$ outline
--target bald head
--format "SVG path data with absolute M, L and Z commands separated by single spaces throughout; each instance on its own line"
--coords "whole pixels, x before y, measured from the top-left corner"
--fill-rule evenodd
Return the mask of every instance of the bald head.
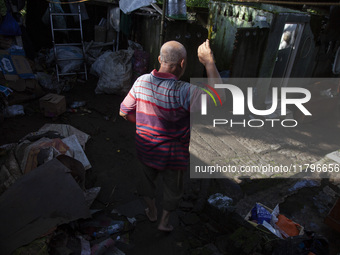
M 178 64 L 184 59 L 186 59 L 186 55 L 187 55 L 185 47 L 180 43 L 176 41 L 169 41 L 162 45 L 160 52 L 160 56 L 161 62 L 163 62 L 170 65 L 174 64 Z

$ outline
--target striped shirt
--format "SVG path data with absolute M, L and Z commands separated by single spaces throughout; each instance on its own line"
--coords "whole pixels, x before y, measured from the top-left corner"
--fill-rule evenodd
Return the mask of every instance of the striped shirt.
M 161 73 L 154 70 L 150 74 L 146 74 L 138 78 L 132 87 L 129 93 L 121 104 L 121 111 L 125 114 L 136 113 L 136 146 L 138 158 L 146 165 L 160 170 L 168 169 L 181 170 L 187 169 L 189 160 L 190 122 L 190 98 L 198 98 L 202 92 L 195 86 L 188 83 L 177 80 L 176 76 L 169 73 Z

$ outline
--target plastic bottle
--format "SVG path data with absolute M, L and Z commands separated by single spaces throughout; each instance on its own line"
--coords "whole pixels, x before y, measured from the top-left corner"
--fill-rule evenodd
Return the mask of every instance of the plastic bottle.
M 86 105 L 86 101 L 74 101 L 70 106 L 70 108 L 76 108 L 81 107 Z
M 124 225 L 124 222 L 120 221 L 117 221 L 116 223 L 109 226 L 103 228 L 98 231 L 93 233 L 93 235 L 95 238 L 99 238 L 104 236 L 108 236 L 112 234 L 116 233 L 123 229 Z
M 187 14 L 186 1 L 184 0 L 168 0 L 167 11 L 167 16 L 168 16 L 175 19 L 187 19 Z
M 5 109 L 4 113 L 6 118 L 13 117 L 18 115 L 22 115 L 26 114 L 24 112 L 24 107 L 21 105 L 11 105 L 13 106 L 9 106 L 6 108 Z

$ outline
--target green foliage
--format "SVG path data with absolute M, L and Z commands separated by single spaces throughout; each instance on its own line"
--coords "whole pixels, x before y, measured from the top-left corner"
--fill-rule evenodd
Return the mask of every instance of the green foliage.
M 192 7 L 208 7 L 209 0 L 186 0 L 186 2 L 187 6 Z

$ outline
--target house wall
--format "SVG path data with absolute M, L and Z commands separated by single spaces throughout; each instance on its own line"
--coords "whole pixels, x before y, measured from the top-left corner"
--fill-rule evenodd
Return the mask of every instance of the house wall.
M 210 22 L 213 27 L 212 40 L 212 46 L 215 56 L 219 56 L 216 60 L 217 69 L 222 70 L 231 70 L 231 75 L 241 75 L 239 70 L 233 74 L 233 67 L 241 62 L 245 62 L 240 57 L 250 54 L 254 56 L 251 58 L 247 56 L 248 61 L 242 73 L 245 77 L 254 77 L 254 75 L 253 68 L 257 69 L 257 67 L 260 63 L 262 58 L 262 54 L 253 54 L 248 49 L 260 49 L 264 47 L 266 43 L 265 39 L 253 41 L 255 37 L 262 34 L 258 33 L 254 38 L 254 30 L 252 29 L 256 23 L 257 17 L 264 17 L 267 24 L 271 24 L 273 17 L 271 13 L 248 6 L 243 6 L 234 4 L 217 2 L 212 2 L 210 10 Z M 263 39 L 267 36 L 267 32 L 262 32 Z M 247 34 L 247 29 L 249 29 L 249 36 L 241 36 Z M 242 52 L 236 47 L 241 47 L 244 51 Z M 235 56 L 235 50 L 238 51 Z M 240 40 L 245 40 L 242 42 L 238 41 Z M 248 50 L 247 54 L 244 52 Z M 252 70 L 249 72 L 246 70 Z
M 188 21 L 177 20 L 175 21 L 166 21 L 165 28 L 165 35 L 164 42 L 172 40 L 178 41 L 186 47 L 188 59 L 187 67 L 184 75 L 181 79 L 186 81 L 190 81 L 190 78 L 198 77 L 202 77 L 206 74 L 203 66 L 199 61 L 197 55 L 197 50 L 200 44 L 206 40 L 208 33 L 206 29 L 197 23 Z M 143 32 L 138 36 L 137 41 L 143 46 L 144 50 L 150 53 L 150 59 L 149 68 L 150 70 L 159 68 L 158 58 L 160 49 L 160 17 L 138 16 L 139 29 Z
M 302 47 L 297 47 L 296 58 L 290 73 L 291 77 L 307 77 L 312 75 L 313 67 L 312 62 L 314 55 L 314 38 L 310 26 L 310 15 L 305 13 L 276 6 L 259 4 L 254 6 L 229 3 L 212 2 L 210 10 L 210 23 L 213 27 L 212 40 L 212 45 L 215 55 L 219 57 L 216 61 L 217 66 L 219 70 L 230 70 L 231 77 L 257 77 L 268 78 L 272 77 L 276 62 L 282 34 L 286 23 L 299 23 L 304 24 L 304 28 L 301 40 Z M 254 102 L 256 107 L 260 109 L 265 107 L 264 103 L 269 89 L 271 86 L 270 79 L 266 79 L 267 83 L 262 80 L 256 85 L 257 95 Z M 306 46 L 310 47 L 306 52 Z

